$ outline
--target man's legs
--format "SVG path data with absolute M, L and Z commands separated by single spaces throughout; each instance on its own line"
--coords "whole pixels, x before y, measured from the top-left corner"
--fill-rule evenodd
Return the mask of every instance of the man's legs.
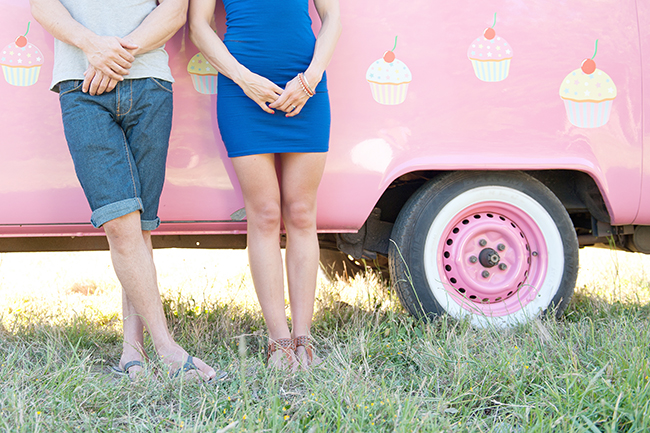
M 121 361 L 122 365 L 131 360 L 140 360 L 142 356 L 140 349 L 142 345 L 142 325 L 146 327 L 152 339 L 156 351 L 164 363 L 169 365 L 171 372 L 181 368 L 188 358 L 187 352 L 174 341 L 168 329 L 157 284 L 156 272 L 149 244 L 141 229 L 140 212 L 134 212 L 112 220 L 103 225 L 108 239 L 114 268 L 121 284 L 126 302 L 122 309 L 125 314 L 124 335 L 124 351 Z M 194 362 L 201 377 L 206 380 L 215 377 L 216 372 L 201 360 L 194 357 Z
M 124 352 L 121 359 L 122 368 L 127 362 L 142 359 L 143 326 L 150 332 L 156 351 L 172 371 L 182 367 L 189 356 L 173 339 L 168 330 L 157 285 L 156 273 L 152 255 L 149 230 L 156 228 L 160 222 L 157 216 L 158 202 L 163 185 L 166 154 L 171 126 L 172 106 L 171 84 L 150 79 L 138 80 L 126 80 L 118 85 L 114 91 L 95 96 L 81 92 L 81 81 L 67 81 L 60 84 L 60 98 L 65 132 L 77 174 L 93 212 L 90 220 L 96 227 L 103 226 L 107 235 L 114 267 L 123 289 L 124 340 Z M 210 379 L 215 376 L 215 371 L 197 358 L 195 364 L 201 377 Z
M 123 349 L 119 364 L 122 369 L 130 361 L 137 361 L 142 362 L 146 356 L 144 352 L 144 323 L 127 296 L 126 291 L 122 287 L 123 337 Z M 150 231 L 142 231 L 143 237 L 151 254 L 153 255 L 153 250 Z M 132 379 L 141 369 L 143 368 L 134 364 L 127 372 Z

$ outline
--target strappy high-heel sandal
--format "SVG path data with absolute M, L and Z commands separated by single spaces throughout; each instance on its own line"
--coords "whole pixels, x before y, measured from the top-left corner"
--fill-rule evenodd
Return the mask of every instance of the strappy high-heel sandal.
M 314 348 L 313 341 L 312 337 L 308 335 L 296 337 L 293 339 L 294 351 L 295 351 L 300 347 L 304 347 L 307 360 L 307 364 L 302 363 L 300 358 L 296 352 L 296 357 L 302 369 L 306 370 L 321 363 L 323 360 L 314 355 Z
M 269 363 L 271 357 L 276 351 L 280 350 L 285 353 L 286 359 L 286 365 L 282 368 L 286 368 L 288 370 L 294 370 L 296 365 L 295 349 L 294 342 L 291 338 L 280 338 L 282 339 L 273 340 L 269 339 L 267 350 L 267 356 L 266 360 L 268 369 L 269 368 L 277 367 L 270 364 Z

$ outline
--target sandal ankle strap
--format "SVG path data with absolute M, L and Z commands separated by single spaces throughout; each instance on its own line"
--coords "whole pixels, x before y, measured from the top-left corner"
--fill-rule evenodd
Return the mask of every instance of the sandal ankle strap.
M 314 347 L 312 342 L 313 340 L 311 336 L 307 335 L 299 336 L 293 339 L 294 350 L 301 346 L 304 347 L 308 358 L 310 363 L 313 359 L 313 349 Z
M 275 340 L 269 339 L 267 349 L 267 363 L 272 354 L 278 350 L 282 350 L 287 357 L 290 362 L 291 360 L 291 356 L 295 349 L 294 341 L 290 338 L 283 338 Z

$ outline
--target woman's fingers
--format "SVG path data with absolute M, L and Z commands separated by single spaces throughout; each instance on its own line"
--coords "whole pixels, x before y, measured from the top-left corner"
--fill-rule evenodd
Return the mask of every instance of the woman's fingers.
M 244 92 L 266 112 L 272 114 L 274 113 L 273 109 L 268 106 L 273 105 L 281 95 L 282 91 L 278 86 L 268 80 L 260 78 L 260 79 L 254 81 L 244 88 Z
M 270 108 L 264 102 L 260 103 L 258 101 L 258 105 L 266 112 L 270 114 L 274 114 L 276 112 Z
M 296 108 L 291 110 L 292 111 L 287 112 L 286 117 L 293 117 L 299 114 L 304 106 L 304 104 L 303 104 L 299 106 L 296 106 Z
M 294 79 L 288 82 L 285 89 L 277 100 L 268 106 L 274 109 L 278 109 L 287 113 L 287 117 L 292 117 L 300 113 L 305 104 L 309 98 L 301 88 L 296 77 Z

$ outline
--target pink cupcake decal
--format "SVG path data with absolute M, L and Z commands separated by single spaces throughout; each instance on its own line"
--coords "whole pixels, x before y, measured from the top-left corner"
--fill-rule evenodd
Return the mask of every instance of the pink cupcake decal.
M 508 75 L 513 52 L 512 48 L 503 37 L 497 36 L 494 27 L 496 24 L 496 13 L 495 13 L 493 26 L 485 29 L 483 35 L 474 40 L 470 45 L 468 49 L 468 56 L 473 66 L 476 76 L 481 80 L 487 82 L 496 82 L 504 80 Z
M 596 40 L 594 56 L 583 61 L 581 67 L 569 73 L 562 82 L 559 91 L 560 96 L 564 102 L 567 115 L 571 124 L 583 128 L 595 128 L 605 125 L 609 119 L 613 102 L 617 95 L 617 89 L 612 79 L 604 71 L 597 69 L 594 59 L 597 53 L 598 40 Z
M 396 36 L 394 48 L 390 51 L 386 51 L 381 58 L 372 63 L 367 71 L 366 79 L 370 86 L 372 95 L 375 101 L 384 105 L 397 105 L 403 103 L 406 98 L 409 84 L 412 78 L 409 68 L 401 61 L 396 59 L 394 52 L 397 44 L 397 38 Z
M 8 84 L 16 86 L 31 86 L 37 82 L 41 68 L 44 62 L 42 53 L 37 47 L 28 42 L 27 36 L 30 23 L 28 23 L 27 32 L 23 35 L 18 36 L 15 40 L 0 51 L 0 65 L 2 68 L 4 77 Z

